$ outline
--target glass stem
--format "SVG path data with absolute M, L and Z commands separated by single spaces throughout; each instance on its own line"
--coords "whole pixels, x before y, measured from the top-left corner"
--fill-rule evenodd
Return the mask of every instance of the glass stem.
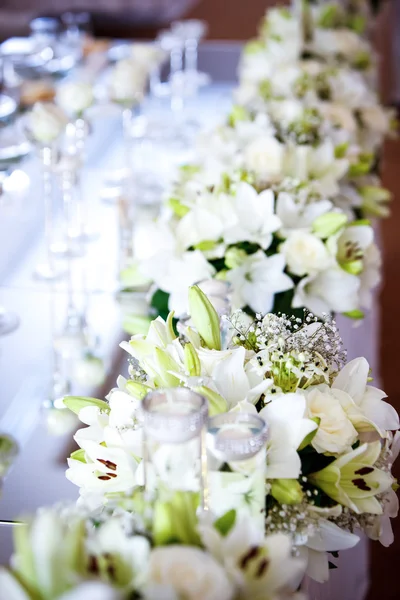
M 179 115 L 183 111 L 184 107 L 183 84 L 182 78 L 183 76 L 183 54 L 181 46 L 176 46 L 171 50 L 170 59 L 170 69 L 171 99 L 171 109 L 175 115 Z
M 75 171 L 75 183 L 77 198 L 76 200 L 77 206 L 79 229 L 79 233 L 81 236 L 85 234 L 85 231 L 88 224 L 88 210 L 87 201 L 82 191 L 82 185 L 81 168 L 85 160 L 87 128 L 87 122 L 82 118 L 77 118 L 74 124 L 75 130 L 75 138 L 76 154 L 78 165 Z
M 124 107 L 122 111 L 122 123 L 123 135 L 124 151 L 125 169 L 126 167 L 128 177 L 130 176 L 131 168 L 131 149 L 132 131 L 133 111 L 133 107 Z
M 43 178 L 43 189 L 45 218 L 45 233 L 46 257 L 48 266 L 52 269 L 54 265 L 54 258 L 51 250 L 54 224 L 53 219 L 53 192 L 52 171 L 54 156 L 54 150 L 50 147 L 44 147 L 41 151 Z
M 185 71 L 192 73 L 196 73 L 198 68 L 198 42 L 196 38 L 191 38 L 186 41 L 185 46 Z

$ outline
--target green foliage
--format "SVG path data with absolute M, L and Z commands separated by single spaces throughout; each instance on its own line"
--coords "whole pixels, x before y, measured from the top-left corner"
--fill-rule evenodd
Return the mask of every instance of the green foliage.
M 161 316 L 165 320 L 167 320 L 169 313 L 168 303 L 169 299 L 169 294 L 159 289 L 153 294 L 151 299 L 150 306 L 153 314 L 157 316 Z
M 236 511 L 233 509 L 223 515 L 218 519 L 214 522 L 214 526 L 224 537 L 228 534 L 235 524 L 236 520 Z
M 302 466 L 302 475 L 306 476 L 312 473 L 318 472 L 326 467 L 336 459 L 331 456 L 327 456 L 323 454 L 317 453 L 312 446 L 308 446 L 298 452 L 301 460 Z

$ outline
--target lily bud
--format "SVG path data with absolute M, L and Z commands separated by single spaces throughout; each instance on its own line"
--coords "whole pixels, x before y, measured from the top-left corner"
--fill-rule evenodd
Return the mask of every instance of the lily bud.
M 156 366 L 158 383 L 160 384 L 160 387 L 176 387 L 180 385 L 180 381 L 175 375 L 171 374 L 171 371 L 179 372 L 179 366 L 169 354 L 165 351 L 161 349 L 156 347 L 154 350 L 154 354 Z
M 184 350 L 184 360 L 185 366 L 190 376 L 195 377 L 200 376 L 201 372 L 201 366 L 199 358 L 195 349 L 193 345 L 190 342 L 185 345 Z
M 391 201 L 392 196 L 389 190 L 378 186 L 363 186 L 358 190 L 363 199 L 362 208 L 366 213 L 373 216 L 384 217 L 390 216 L 389 210 L 386 204 Z
M 301 502 L 303 498 L 303 492 L 301 487 L 299 483 L 296 479 L 278 479 L 272 480 L 271 487 L 271 495 L 281 504 L 285 504 L 292 505 L 297 504 Z
M 228 268 L 231 269 L 241 266 L 247 257 L 247 255 L 245 251 L 236 247 L 232 247 L 227 250 L 225 254 L 225 263 Z
M 110 410 L 109 404 L 102 400 L 94 398 L 88 397 L 68 396 L 63 399 L 63 404 L 73 412 L 78 415 L 80 411 L 84 408 L 89 406 L 93 406 L 98 408 L 103 411 L 108 413 Z
M 209 416 L 213 416 L 219 414 L 224 413 L 228 411 L 228 405 L 226 400 L 220 395 L 209 388 L 205 386 L 194 387 L 193 390 L 203 396 L 208 400 Z
M 218 315 L 210 301 L 198 286 L 191 286 L 189 289 L 189 304 L 191 317 L 199 334 L 209 349 L 221 350 L 221 345 L 220 322 Z
M 133 380 L 128 380 L 126 383 L 126 391 L 138 400 L 141 400 L 153 389 L 141 383 Z

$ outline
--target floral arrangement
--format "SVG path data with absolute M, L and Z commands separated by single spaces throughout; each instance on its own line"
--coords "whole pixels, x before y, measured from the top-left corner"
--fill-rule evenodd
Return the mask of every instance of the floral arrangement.
M 172 309 L 179 318 L 187 312 L 186 290 L 188 286 L 210 279 L 228 282 L 231 286 L 233 307 L 251 313 L 281 312 L 297 315 L 297 310 L 305 307 L 320 316 L 324 313 L 341 313 L 358 320 L 371 305 L 372 290 L 380 280 L 380 257 L 369 218 L 388 215 L 389 191 L 383 187 L 378 176 L 379 153 L 385 136 L 392 130 L 392 113 L 381 106 L 375 91 L 373 51 L 362 32 L 365 16 L 358 10 L 345 12 L 335 4 L 311 7 L 305 3 L 300 13 L 283 7 L 269 10 L 256 41 L 248 42 L 240 66 L 240 85 L 235 94 L 236 102 L 223 124 L 201 135 L 198 141 L 196 162 L 181 167 L 166 201 L 162 217 L 149 230 L 153 248 L 126 277 L 129 285 L 151 283 L 150 300 L 153 311 L 165 317 Z
M 307 574 L 318 581 L 326 581 L 329 572 L 330 554 L 351 547 L 358 542 L 357 530 L 387 545 L 393 540 L 389 519 L 397 514 L 396 484 L 390 470 L 399 450 L 399 419 L 395 410 L 383 400 L 385 393 L 370 385 L 369 366 L 363 357 L 347 363 L 335 323 L 330 319 L 319 320 L 307 311 L 302 318 L 270 314 L 252 319 L 240 311 L 220 320 L 208 297 L 195 285 L 189 292 L 191 320 L 178 324 L 178 335 L 173 328 L 173 313 L 164 321 L 160 316 L 152 322 L 147 335 L 136 335 L 121 345 L 130 355 L 129 379 L 118 378 L 118 387 L 111 391 L 106 401 L 82 398 L 68 398 L 64 401 L 88 427 L 78 431 L 74 437 L 80 448 L 70 456 L 67 477 L 80 488 L 81 503 L 97 511 L 104 507 L 130 511 L 134 505 L 135 493 L 143 484 L 141 405 L 143 398 L 153 389 L 183 386 L 199 393 L 208 400 L 210 415 L 236 412 L 257 414 L 269 425 L 265 489 L 265 532 L 268 537 L 277 533 L 289 536 L 295 555 L 305 560 Z M 233 484 L 234 510 L 239 517 L 257 519 L 248 487 Z M 184 453 L 167 463 L 168 477 L 181 479 L 191 455 Z
M 240 179 L 240 175 L 229 178 L 226 174 L 221 180 L 220 185 L 198 189 L 191 195 L 185 192 L 170 199 L 171 213 L 154 224 L 149 232 L 152 240 L 152 255 L 139 264 L 139 275 L 154 282 L 152 305 L 164 318 L 171 309 L 180 317 L 187 313 L 187 286 L 213 278 L 215 289 L 230 283 L 233 309 L 243 309 L 251 314 L 282 311 L 295 314 L 295 310 L 305 306 L 320 316 L 324 313 L 343 313 L 353 318 L 363 318 L 363 308 L 369 308 L 371 303 L 371 291 L 380 279 L 380 254 L 374 241 L 374 232 L 368 220 L 353 221 L 329 200 L 306 185 L 290 180 L 259 192 L 256 186 Z
M 63 506 L 41 510 L 33 521 L 17 529 L 15 554 L 11 571 L 0 567 L 0 584 L 3 597 L 9 600 L 88 600 L 120 600 L 142 598 L 148 600 L 238 600 L 248 598 L 267 600 L 305 600 L 304 594 L 291 591 L 292 583 L 298 581 L 304 571 L 304 559 L 292 557 L 290 539 L 285 535 L 280 533 L 265 537 L 249 522 L 243 521 L 236 523 L 234 513 L 214 522 L 204 518 L 198 523 L 192 506 L 182 503 L 174 508 L 176 518 L 181 519 L 180 536 L 178 528 L 174 528 L 175 540 L 173 544 L 159 544 L 144 528 L 140 518 L 126 512 L 104 510 L 99 516 L 87 515 L 73 507 Z

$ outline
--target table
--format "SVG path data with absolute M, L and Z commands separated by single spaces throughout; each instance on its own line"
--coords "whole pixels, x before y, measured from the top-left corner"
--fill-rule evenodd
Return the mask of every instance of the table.
M 74 500 L 78 491 L 64 476 L 67 456 L 71 448 L 71 433 L 56 438 L 48 433 L 41 406 L 48 393 L 51 374 L 52 336 L 62 322 L 63 306 L 65 311 L 66 291 L 64 284 L 50 286 L 32 281 L 31 274 L 41 248 L 40 241 L 42 215 L 37 185 L 37 164 L 32 158 L 24 168 L 31 178 L 29 190 L 7 206 L 0 207 L 0 302 L 21 314 L 21 326 L 13 335 L 0 340 L 0 430 L 14 433 L 22 449 L 13 469 L 5 483 L 0 501 L 0 518 L 13 519 L 42 505 L 49 505 L 61 500 Z M 89 247 L 86 266 L 77 264 L 80 280 L 86 282 L 77 286 L 76 293 L 81 302 L 89 298 L 89 318 L 92 328 L 101 332 L 101 350 L 113 379 L 123 360 L 117 344 L 123 339 L 119 308 L 115 300 L 118 250 L 118 223 L 115 205 L 102 203 L 99 198 L 105 171 L 117 167 L 122 162 L 122 146 L 119 122 L 115 114 L 109 114 L 95 122 L 84 182 L 86 193 L 90 195 L 95 222 L 101 234 L 100 238 Z M 212 71 L 216 79 L 224 82 L 214 84 L 202 94 L 192 107 L 193 113 L 207 123 L 228 111 L 240 44 L 207 44 L 200 58 L 201 69 Z M 363 600 L 368 584 L 368 558 L 367 545 L 364 539 L 355 549 L 342 553 L 341 568 L 332 573 L 331 581 L 323 586 L 307 583 L 311 600 Z M 344 336 L 350 359 L 364 354 L 377 373 L 378 314 L 375 306 L 361 327 L 350 328 L 347 320 L 339 317 L 338 325 Z M 0 564 L 7 561 L 11 550 L 10 528 L 0 528 Z M 101 395 L 102 390 L 79 390 L 79 393 Z M 190 158 L 190 153 L 184 157 L 175 155 L 175 162 Z M 111 388 L 114 382 L 107 381 L 104 390 Z M 150 115 L 155 106 L 148 105 Z M 55 303 L 57 315 L 52 319 Z

